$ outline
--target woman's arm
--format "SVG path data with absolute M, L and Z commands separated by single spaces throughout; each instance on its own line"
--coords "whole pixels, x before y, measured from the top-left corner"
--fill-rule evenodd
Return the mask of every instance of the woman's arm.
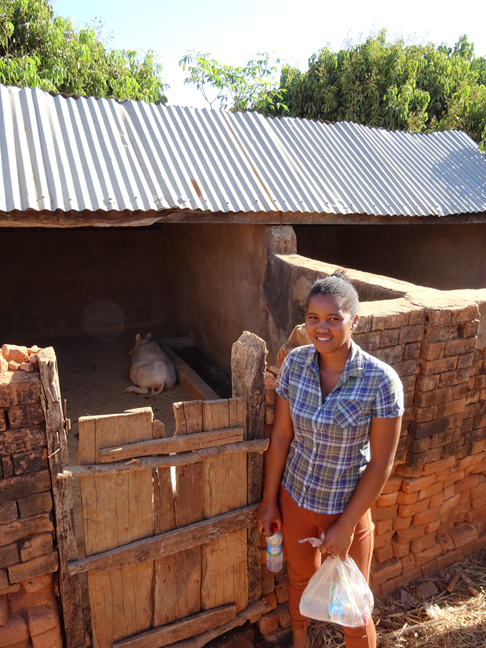
M 280 529 L 282 524 L 281 515 L 277 499 L 282 474 L 284 470 L 289 450 L 294 434 L 290 411 L 289 402 L 276 394 L 275 419 L 269 448 L 266 454 L 265 465 L 265 479 L 263 497 L 262 501 L 257 510 L 257 520 L 259 532 L 269 536 L 273 533 L 271 529 L 272 523 L 276 523 Z
M 345 560 L 353 540 L 354 530 L 360 519 L 379 497 L 392 469 L 397 446 L 400 435 L 402 416 L 393 419 L 379 418 L 372 420 L 370 435 L 370 460 L 362 475 L 352 499 L 338 520 L 330 527 L 320 548 L 321 552 L 340 556 L 342 560 Z

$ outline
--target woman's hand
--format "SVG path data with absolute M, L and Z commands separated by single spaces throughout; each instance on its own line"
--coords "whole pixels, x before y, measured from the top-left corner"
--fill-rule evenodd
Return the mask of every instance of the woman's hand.
M 280 529 L 282 525 L 281 512 L 278 503 L 272 499 L 270 501 L 263 499 L 258 507 L 256 512 L 258 531 L 266 536 L 270 536 L 274 533 L 271 528 L 273 523 L 277 524 L 278 528 Z
M 339 556 L 343 562 L 346 558 L 354 538 L 354 531 L 355 527 L 349 526 L 343 523 L 338 519 L 328 530 L 322 543 L 319 547 L 320 553 L 328 553 L 332 556 L 336 557 Z

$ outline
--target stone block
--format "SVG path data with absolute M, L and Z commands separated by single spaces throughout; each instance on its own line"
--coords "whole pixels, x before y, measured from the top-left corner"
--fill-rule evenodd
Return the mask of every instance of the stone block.
M 47 554 L 42 555 L 22 563 L 13 566 L 8 568 L 9 576 L 10 583 L 18 583 L 31 578 L 48 573 L 51 573 L 58 570 L 58 551 L 53 551 Z
M 17 543 L 13 543 L 0 547 L 0 568 L 7 567 L 18 562 L 19 562 L 19 554 L 18 550 Z
M 40 472 L 19 476 L 15 476 L 7 479 L 0 480 L 0 504 L 13 500 L 27 497 L 33 494 L 51 490 L 51 480 L 49 470 L 41 470 Z
M 12 614 L 1 628 L 0 635 L 0 648 L 5 648 L 29 639 L 29 633 L 26 621 L 24 619 L 21 614 Z
M 53 548 L 53 538 L 51 533 L 37 534 L 20 542 L 20 553 L 22 561 L 25 562 L 42 555 L 52 552 Z
M 27 451 L 34 450 L 47 445 L 46 433 L 43 426 L 37 426 L 37 427 L 14 430 L 10 429 L 0 436 L 0 454 L 5 455 L 11 455 Z

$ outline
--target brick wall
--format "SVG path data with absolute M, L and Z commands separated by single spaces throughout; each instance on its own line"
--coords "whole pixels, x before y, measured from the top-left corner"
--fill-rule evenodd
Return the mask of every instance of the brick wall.
M 4 345 L 0 354 L 0 648 L 28 648 L 57 648 L 62 646 L 57 579 L 58 555 L 54 542 L 54 530 L 52 514 L 53 504 L 47 454 L 44 414 L 41 403 L 41 383 L 37 369 L 36 347 L 29 349 Z
M 375 547 L 372 565 L 371 585 L 375 595 L 385 594 L 424 575 L 435 571 L 486 545 L 486 350 L 480 328 L 481 321 L 480 310 L 470 294 L 465 298 L 458 294 L 425 289 L 411 296 L 379 302 L 361 303 L 359 325 L 353 337 L 364 350 L 392 365 L 400 376 L 404 386 L 405 406 L 401 435 L 392 473 L 380 497 L 372 509 L 375 526 Z M 265 436 L 270 437 L 274 416 L 275 388 L 279 367 L 290 350 L 309 341 L 302 325 L 296 327 L 278 355 L 278 366 L 267 368 L 265 379 Z M 265 567 L 264 543 L 262 541 L 262 577 L 265 598 L 276 606 L 284 602 L 285 596 Z M 263 633 L 275 625 L 277 613 L 273 612 L 272 622 L 262 617 L 259 622 Z M 279 627 L 281 632 L 285 627 L 285 620 Z M 483 299 L 484 291 L 477 291 Z

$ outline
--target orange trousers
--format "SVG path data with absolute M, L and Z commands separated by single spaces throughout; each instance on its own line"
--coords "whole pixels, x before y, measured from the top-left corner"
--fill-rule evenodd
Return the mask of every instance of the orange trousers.
M 293 629 L 303 629 L 308 625 L 308 619 L 299 613 L 299 605 L 302 594 L 310 578 L 320 566 L 322 554 L 308 542 L 300 544 L 299 540 L 310 537 L 321 537 L 322 532 L 326 533 L 329 527 L 339 518 L 340 514 L 329 515 L 316 513 L 299 507 L 281 485 L 279 496 L 279 501 L 282 517 L 282 529 L 284 550 L 286 555 L 289 581 L 289 610 Z M 369 510 L 356 526 L 354 537 L 349 553 L 368 582 L 373 548 L 373 524 Z M 354 628 L 342 627 L 345 636 L 347 648 L 376 648 L 376 636 L 373 622 L 371 618 L 366 626 Z

